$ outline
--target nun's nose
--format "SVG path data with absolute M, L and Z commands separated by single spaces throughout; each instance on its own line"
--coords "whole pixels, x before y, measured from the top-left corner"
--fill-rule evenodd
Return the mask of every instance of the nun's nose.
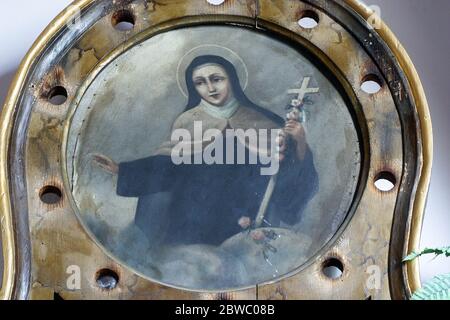
M 216 91 L 216 90 L 211 81 L 209 79 L 207 82 L 209 92 L 213 92 Z

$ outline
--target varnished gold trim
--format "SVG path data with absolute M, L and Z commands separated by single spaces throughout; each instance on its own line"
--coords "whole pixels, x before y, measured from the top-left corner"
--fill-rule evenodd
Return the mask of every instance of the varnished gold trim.
M 10 203 L 10 194 L 8 180 L 8 161 L 9 143 L 13 126 L 13 121 L 19 97 L 29 71 L 32 65 L 37 58 L 43 51 L 48 43 L 66 23 L 73 17 L 76 12 L 85 8 L 91 4 L 94 0 L 78 0 L 68 7 L 54 19 L 40 35 L 36 40 L 21 63 L 9 89 L 0 117 L 0 142 L 2 147 L 0 149 L 0 181 L 0 214 L 2 242 L 3 246 L 4 268 L 2 286 L 0 292 L 0 299 L 4 300 L 12 298 L 14 291 L 14 281 L 16 274 L 16 267 L 15 263 L 16 253 L 16 246 L 13 227 L 12 213 Z
M 422 145 L 423 161 L 418 185 L 412 211 L 411 223 L 407 232 L 407 251 L 410 252 L 419 250 L 420 244 L 420 237 L 423 220 L 426 201 L 431 175 L 433 152 L 433 139 L 431 118 L 425 93 L 417 71 L 413 63 L 405 49 L 387 25 L 379 18 L 380 28 L 375 29 L 394 54 L 408 80 L 414 99 L 419 117 L 420 123 Z M 410 292 L 414 292 L 421 287 L 420 276 L 419 263 L 417 259 L 406 264 L 406 284 L 409 288 Z M 371 9 L 357 0 L 345 0 L 357 13 L 367 20 L 375 14 Z

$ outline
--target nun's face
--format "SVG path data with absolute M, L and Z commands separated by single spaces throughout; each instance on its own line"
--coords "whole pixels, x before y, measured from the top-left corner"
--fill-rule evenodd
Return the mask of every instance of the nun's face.
M 215 64 L 205 64 L 196 68 L 193 73 L 193 81 L 196 89 L 200 96 L 207 102 L 218 107 L 225 105 L 233 96 L 229 77 L 224 68 Z

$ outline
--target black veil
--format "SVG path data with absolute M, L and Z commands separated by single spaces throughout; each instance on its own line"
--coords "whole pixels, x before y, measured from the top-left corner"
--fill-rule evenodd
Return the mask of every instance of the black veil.
M 251 108 L 261 113 L 280 125 L 280 127 L 284 125 L 284 120 L 280 116 L 257 105 L 250 100 L 245 94 L 240 84 L 236 70 L 233 64 L 224 58 L 216 55 L 204 55 L 197 57 L 191 62 L 186 71 L 185 77 L 188 93 L 188 102 L 185 111 L 187 111 L 197 106 L 200 102 L 201 98 L 196 89 L 193 79 L 193 72 L 198 67 L 205 64 L 215 64 L 224 68 L 228 75 L 232 88 L 234 96 L 241 105 Z

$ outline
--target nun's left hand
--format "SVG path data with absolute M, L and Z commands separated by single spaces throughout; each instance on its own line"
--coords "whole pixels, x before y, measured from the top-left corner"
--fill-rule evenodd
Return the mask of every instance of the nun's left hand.
M 304 159 L 307 147 L 304 127 L 302 125 L 299 120 L 299 111 L 296 108 L 287 115 L 287 121 L 285 126 L 283 130 L 284 134 L 281 135 L 280 148 L 280 154 L 284 154 L 287 148 L 286 141 L 286 137 L 290 137 L 294 143 L 293 144 L 296 149 L 296 154 L 299 160 L 303 160 Z M 281 161 L 284 157 L 284 155 L 280 157 Z

